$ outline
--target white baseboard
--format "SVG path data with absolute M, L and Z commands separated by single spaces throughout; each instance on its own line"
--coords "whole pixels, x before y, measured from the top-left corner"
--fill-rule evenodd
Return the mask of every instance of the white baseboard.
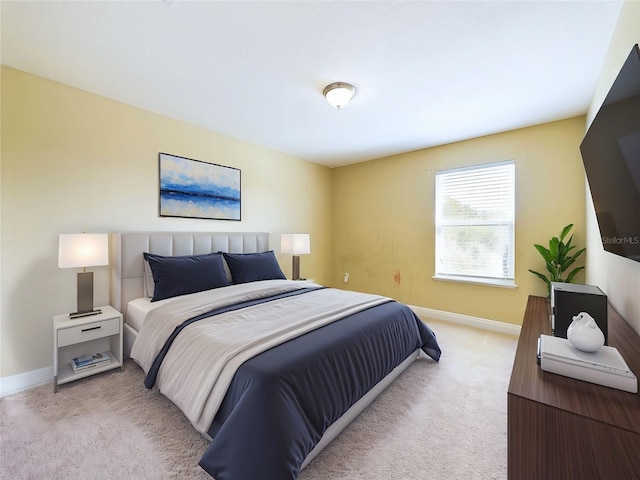
M 437 320 L 460 324 L 510 335 L 519 336 L 521 328 L 520 326 L 513 324 L 455 313 L 427 308 L 409 305 L 419 318 Z
M 0 398 L 10 394 L 25 390 L 40 385 L 53 382 L 53 366 L 43 368 L 6 377 L 0 377 Z

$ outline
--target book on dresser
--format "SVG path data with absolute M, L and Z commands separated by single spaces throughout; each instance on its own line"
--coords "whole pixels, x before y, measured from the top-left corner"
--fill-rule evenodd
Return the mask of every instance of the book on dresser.
M 614 347 L 604 346 L 595 352 L 583 352 L 573 347 L 567 339 L 543 334 L 539 338 L 539 357 L 542 370 L 553 373 L 637 394 L 638 388 L 637 378 L 626 363 L 618 350 Z
M 71 361 L 71 365 L 75 373 L 76 372 L 80 372 L 87 369 L 105 365 L 111 363 L 111 355 L 107 352 L 97 352 L 99 353 L 77 356 L 79 357 L 74 357 Z

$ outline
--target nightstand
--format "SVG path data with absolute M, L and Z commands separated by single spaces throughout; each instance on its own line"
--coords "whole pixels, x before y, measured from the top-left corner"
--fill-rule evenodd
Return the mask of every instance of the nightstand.
M 100 314 L 73 319 L 69 319 L 69 314 L 62 314 L 54 316 L 53 328 L 54 348 L 54 393 L 59 385 L 116 368 L 122 369 L 123 357 L 123 315 L 110 306 L 98 307 Z M 90 355 L 107 351 L 112 359 L 109 363 L 97 365 L 74 371 L 71 364 L 73 358 L 83 355 Z

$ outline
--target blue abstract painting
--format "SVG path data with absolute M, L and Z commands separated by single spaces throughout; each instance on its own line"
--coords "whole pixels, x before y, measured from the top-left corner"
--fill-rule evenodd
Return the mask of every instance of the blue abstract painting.
M 159 153 L 160 195 L 160 216 L 231 220 L 241 220 L 241 171 L 235 168 L 218 165 L 168 154 Z

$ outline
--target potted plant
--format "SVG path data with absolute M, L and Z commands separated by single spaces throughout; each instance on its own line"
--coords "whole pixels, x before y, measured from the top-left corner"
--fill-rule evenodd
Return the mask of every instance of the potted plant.
M 570 255 L 571 251 L 576 248 L 572 243 L 573 237 L 573 233 L 565 244 L 564 241 L 569 232 L 572 228 L 574 224 L 568 224 L 562 231 L 560 237 L 552 237 L 549 242 L 549 248 L 536 244 L 534 246 L 545 260 L 548 273 L 548 275 L 544 275 L 536 271 L 529 269 L 529 271 L 544 281 L 547 286 L 548 298 L 550 297 L 551 289 L 551 282 L 560 282 L 571 283 L 578 272 L 584 268 L 584 266 L 576 267 L 567 274 L 566 273 L 576 260 L 586 249 L 583 248 Z

